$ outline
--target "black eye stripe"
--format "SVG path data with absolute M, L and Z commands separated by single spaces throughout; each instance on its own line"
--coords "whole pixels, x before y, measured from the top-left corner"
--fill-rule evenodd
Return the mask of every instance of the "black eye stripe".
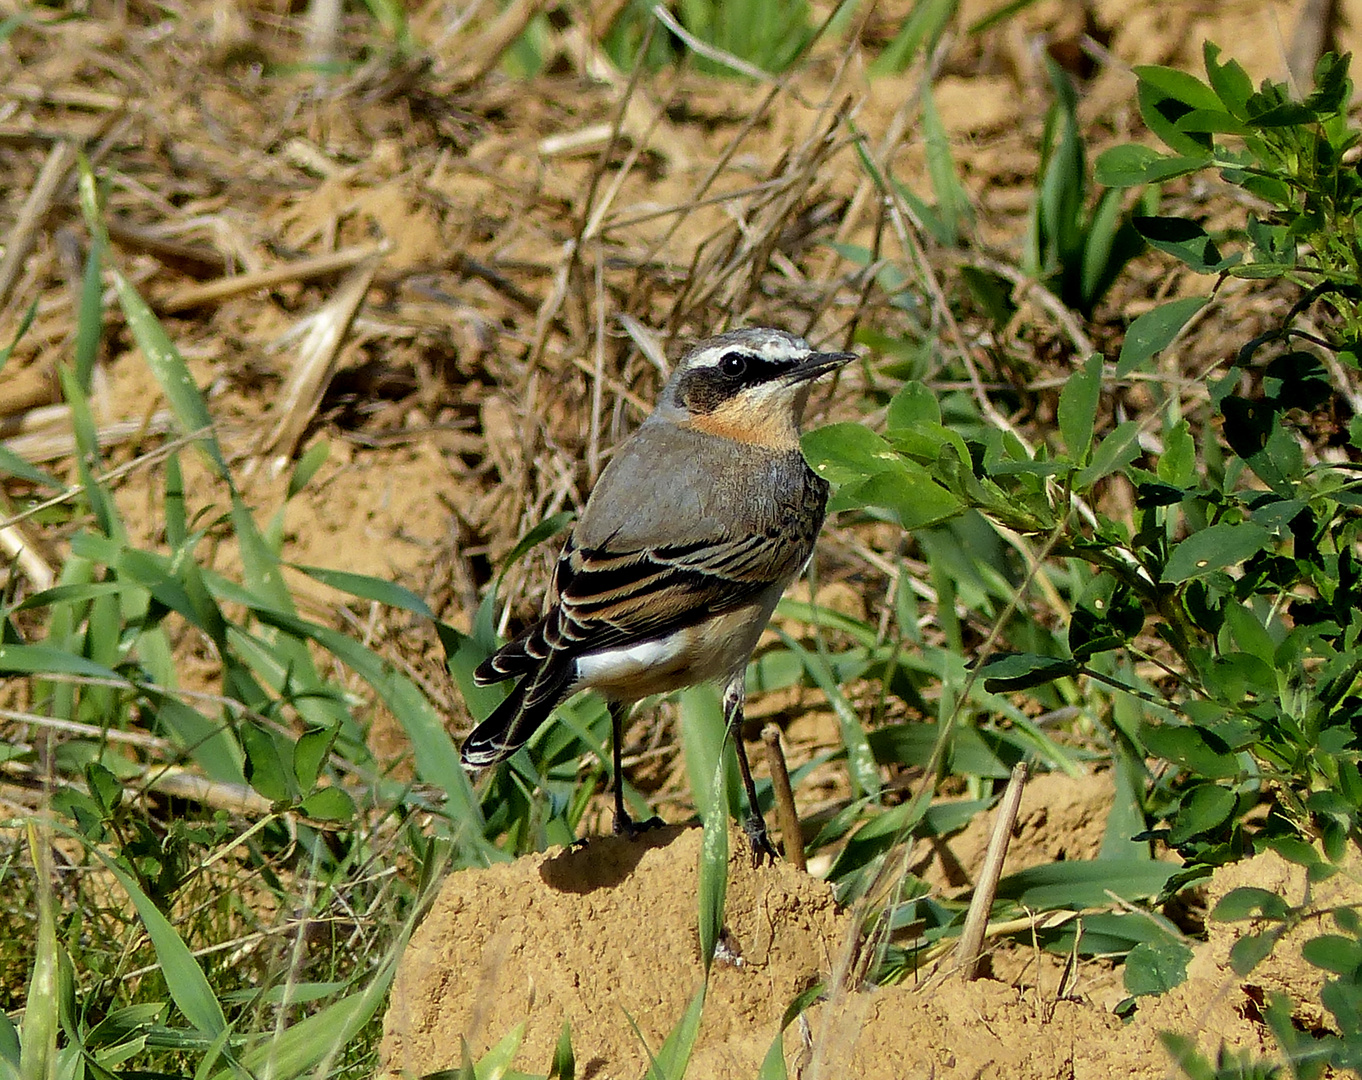
M 758 354 L 735 350 L 730 350 L 723 355 L 713 370 L 727 381 L 740 385 L 754 385 L 768 381 L 795 366 L 797 360 L 793 358 L 782 361 L 774 361 Z
M 746 388 L 770 382 L 798 366 L 802 358 L 794 355 L 778 360 L 772 360 L 758 353 L 738 348 L 728 348 L 715 361 L 694 368 L 683 375 L 677 385 L 677 401 L 694 413 L 701 414 L 711 412 L 724 402 L 732 399 Z

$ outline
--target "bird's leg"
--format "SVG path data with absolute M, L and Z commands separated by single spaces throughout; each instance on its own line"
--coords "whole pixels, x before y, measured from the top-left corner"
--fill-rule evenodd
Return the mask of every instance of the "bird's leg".
M 644 831 L 662 826 L 664 822 L 658 817 L 654 816 L 641 823 L 635 823 L 625 808 L 623 788 L 622 762 L 623 723 L 630 710 L 629 704 L 613 700 L 608 703 L 612 726 L 612 742 L 613 776 L 615 809 L 612 830 L 615 835 L 622 835 L 632 839 Z
M 743 819 L 743 827 L 751 847 L 754 866 L 759 866 L 764 858 L 774 862 L 778 854 L 768 834 L 766 823 L 761 812 L 741 730 L 744 718 L 745 688 L 745 671 L 739 670 L 730 681 L 725 690 L 723 704 L 725 724 L 734 742 L 749 808 L 747 816 Z

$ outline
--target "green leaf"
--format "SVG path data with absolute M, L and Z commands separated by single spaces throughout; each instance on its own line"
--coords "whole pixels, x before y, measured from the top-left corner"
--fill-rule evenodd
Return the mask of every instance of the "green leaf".
M 1206 297 L 1189 297 L 1168 302 L 1136 318 L 1129 326 L 1122 344 L 1115 371 L 1116 378 L 1125 377 L 1170 344 L 1186 324 L 1208 302 Z
M 1266 548 L 1272 540 L 1270 532 L 1264 527 L 1253 522 L 1221 523 L 1199 530 L 1177 544 L 1170 553 L 1162 574 L 1162 580 L 1167 583 L 1178 583 L 1204 577 L 1217 570 L 1240 563 Z
M 571 522 L 574 515 L 569 511 L 563 511 L 545 518 L 524 535 L 503 561 L 498 577 L 498 581 L 533 548 L 563 531 Z
M 774 628 L 785 647 L 800 658 L 810 676 L 827 698 L 837 717 L 843 742 L 847 752 L 847 762 L 854 794 L 876 795 L 882 786 L 881 776 L 858 712 L 851 704 L 836 678 L 827 658 L 820 653 L 810 651 L 781 629 Z
M 1280 934 L 1275 929 L 1248 934 L 1236 941 L 1231 948 L 1229 957 L 1232 970 L 1241 977 L 1247 976 L 1272 950 Z
M 1208 274 L 1219 273 L 1237 264 L 1242 258 L 1237 254 L 1224 257 L 1210 235 L 1197 223 L 1189 219 L 1173 216 L 1142 217 L 1138 215 L 1132 219 L 1133 226 L 1150 245 L 1177 258 L 1197 273 Z
M 26 675 L 61 674 L 123 681 L 118 674 L 109 668 L 76 655 L 61 647 L 42 644 L 0 644 L 0 673 Z
M 980 668 L 986 690 L 992 693 L 1000 693 L 1029 689 L 1060 678 L 1074 676 L 1079 673 L 1079 666 L 1070 660 L 1030 653 L 994 653 Z
M 353 799 L 343 788 L 332 786 L 318 788 L 300 802 L 299 807 L 303 814 L 318 820 L 344 822 L 355 820 L 357 809 Z
M 921 87 L 922 133 L 928 174 L 936 199 L 936 210 L 944 229 L 944 236 L 938 238 L 949 248 L 958 244 L 962 228 L 969 224 L 972 212 L 971 202 L 959 179 L 955 163 L 950 152 L 949 136 L 935 107 L 930 80 L 924 80 Z
M 1030 909 L 1080 909 L 1086 907 L 1106 907 L 1113 903 L 1110 893 L 1122 900 L 1132 901 L 1157 896 L 1169 879 L 1181 867 L 1154 860 L 1073 860 L 1029 868 L 1007 876 L 1000 881 L 997 896 L 1002 899 L 1012 899 Z
M 214 1074 L 210 1080 L 241 1080 L 242 1075 L 285 1077 L 300 1077 L 309 1074 L 319 1061 L 337 1058 L 372 1018 L 385 999 L 410 932 L 407 927 L 362 991 L 350 995 L 278 1032 L 268 1032 L 266 1037 L 241 1056 L 239 1062 Z
M 558 1040 L 548 1076 L 548 1080 L 575 1080 L 575 1057 L 572 1046 L 569 1020 L 565 1019 Z
M 1091 442 L 1100 394 L 1103 359 L 1100 354 L 1095 354 L 1086 361 L 1081 369 L 1071 374 L 1061 391 L 1058 406 L 1057 420 L 1063 441 L 1071 459 L 1076 464 L 1082 464 L 1087 458 Z
M 882 49 L 871 65 L 869 74 L 877 76 L 904 71 L 920 53 L 930 53 L 935 47 L 943 31 L 957 10 L 959 0 L 921 0 L 912 5 L 893 40 Z
M 698 1033 L 704 1005 L 707 984 L 702 984 L 690 1003 L 687 1009 L 660 1048 L 644 1080 L 682 1080 L 685 1076 Z
M 801 441 L 804 454 L 816 473 L 836 485 L 862 481 L 899 463 L 902 457 L 879 435 L 860 423 L 838 423 L 818 428 L 804 434 Z
M 1142 84 L 1158 91 L 1165 96 L 1181 102 L 1191 109 L 1218 110 L 1222 104 L 1212 89 L 1191 74 L 1169 67 L 1154 65 L 1137 65 L 1132 70 Z
M 238 733 L 246 756 L 245 771 L 247 780 L 259 794 L 273 802 L 289 801 L 297 797 L 299 793 L 291 773 L 285 766 L 275 735 L 267 729 L 253 721 L 246 721 L 239 726 Z
M 1165 156 L 1153 149 L 1139 144 L 1124 144 L 1108 149 L 1100 154 L 1095 164 L 1094 176 L 1098 184 L 1111 188 L 1120 188 L 1134 186 L 1145 183 L 1147 172 L 1152 164 L 1165 160 Z
M 285 564 L 333 588 L 363 599 L 372 600 L 390 607 L 408 611 L 426 618 L 435 618 L 424 600 L 408 589 L 393 582 L 368 575 L 299 564 L 290 562 Z
M 102 263 L 104 256 L 105 238 L 101 232 L 94 232 L 86 260 L 78 306 L 76 337 L 73 350 L 75 376 L 82 389 L 89 393 L 103 328 L 103 302 Z
M 227 1031 L 227 1024 L 219 1002 L 197 962 L 172 925 L 119 862 L 109 857 L 99 847 L 87 847 L 89 851 L 101 861 L 128 895 L 134 906 L 156 954 L 157 961 L 171 998 L 190 1024 L 202 1035 L 213 1039 Z M 54 828 L 77 840 L 84 840 L 74 830 L 54 824 Z
M 523 1020 L 517 1024 L 494 1046 L 488 1050 L 476 1064 L 475 1073 L 477 1080 L 503 1080 L 507 1075 L 523 1041 L 526 1024 Z
M 293 756 L 293 772 L 301 790 L 308 793 L 315 786 L 322 767 L 330 754 L 339 733 L 339 727 L 314 727 L 301 734 L 295 742 Z
M 1205 729 L 1194 725 L 1158 724 L 1142 721 L 1139 727 L 1140 740 L 1148 752 L 1208 778 L 1225 778 L 1237 776 L 1240 770 L 1238 760 L 1221 739 Z
M 700 684 L 682 690 L 678 696 L 683 757 L 695 807 L 703 822 L 716 814 L 720 819 L 741 814 L 738 796 L 741 786 L 738 779 L 736 758 L 723 717 L 720 695 L 715 687 L 709 684 Z M 721 792 L 725 801 L 720 807 L 713 807 L 709 800 L 716 790 L 713 780 L 714 772 L 721 762 L 729 772 Z
M 1141 427 L 1138 421 L 1130 420 L 1122 423 L 1104 437 L 1094 452 L 1090 463 L 1078 472 L 1073 481 L 1074 487 L 1080 491 L 1088 489 L 1099 480 L 1127 466 L 1142 452 L 1138 442 Z
M 1166 432 L 1164 439 L 1164 450 L 1157 461 L 1156 469 L 1159 479 L 1172 486 L 1182 488 L 1188 486 L 1195 479 L 1196 457 L 1196 445 L 1190 431 L 1190 423 L 1185 419 L 1181 419 Z
M 0 445 L 0 475 L 9 475 L 17 477 L 35 485 L 59 491 L 65 487 L 56 478 L 33 465 L 7 447 Z
M 899 430 L 914 431 L 924 426 L 937 427 L 941 425 L 940 405 L 936 395 L 920 381 L 908 381 L 891 399 L 886 413 L 886 430 L 891 434 Z
M 1160 941 L 1137 943 L 1126 956 L 1123 973 L 1124 986 L 1128 994 L 1136 997 L 1162 994 L 1185 982 L 1187 977 L 1187 966 L 1193 955 L 1192 948 L 1179 940 L 1168 938 Z
M 783 1015 L 780 1028 L 764 1060 L 756 1080 L 789 1080 L 784 1060 L 782 1036 L 785 1030 L 826 992 L 823 982 L 815 982 L 799 994 L 787 1007 Z
M 833 511 L 865 506 L 879 507 L 890 512 L 904 530 L 914 530 L 940 524 L 962 512 L 965 504 L 936 480 L 926 467 L 905 458 L 901 458 L 882 471 L 860 482 L 844 485 L 829 503 L 828 510 Z
M 1331 934 L 1321 934 L 1305 942 L 1301 949 L 1302 957 L 1314 966 L 1339 975 L 1356 977 L 1362 966 L 1362 943 L 1354 938 Z
M 1170 845 L 1178 846 L 1194 838 L 1217 829 L 1230 817 L 1237 803 L 1237 797 L 1233 791 L 1213 783 L 1204 783 L 1194 787 L 1184 795 L 1171 827 L 1168 839 Z
M 1219 921 L 1228 922 L 1259 918 L 1265 918 L 1277 921 L 1285 920 L 1290 915 L 1290 909 L 1285 899 L 1277 893 L 1259 887 L 1243 886 L 1232 890 L 1219 900 L 1211 912 L 1211 917 Z
M 303 490 L 328 458 L 330 443 L 324 439 L 318 439 L 307 449 L 298 461 L 290 476 L 285 497 L 286 501 L 292 499 Z
M 1098 183 L 1111 188 L 1126 188 L 1140 185 L 1157 183 L 1204 168 L 1209 163 L 1205 155 L 1194 156 L 1164 155 L 1150 148 L 1134 144 L 1126 144 L 1108 149 L 1098 156 L 1094 169 L 1094 178 Z
M 31 326 L 36 316 L 39 301 L 35 299 L 27 309 L 13 338 L 8 345 L 0 347 L 0 371 L 4 368 L 14 349 Z
M 1221 49 L 1209 40 L 1203 44 L 1203 57 L 1210 84 L 1219 99 L 1230 113 L 1242 120 L 1249 119 L 1247 103 L 1254 91 L 1250 78 L 1236 61 L 1231 60 L 1222 65 L 1218 61 Z
M 372 687 L 401 725 L 412 743 L 414 765 L 423 778 L 443 789 L 446 795 L 445 813 L 466 831 L 458 839 L 471 847 L 487 862 L 506 858 L 481 835 L 484 824 L 479 805 L 443 720 L 416 685 L 371 651 L 349 637 L 330 628 L 308 622 L 290 614 L 255 608 L 257 616 L 298 636 L 312 639 L 353 670 Z
M 1253 134 L 1253 128 L 1241 122 L 1226 111 L 1219 109 L 1194 109 L 1179 117 L 1175 122 L 1176 130 L 1191 134 L 1233 134 L 1241 136 L 1249 136 Z

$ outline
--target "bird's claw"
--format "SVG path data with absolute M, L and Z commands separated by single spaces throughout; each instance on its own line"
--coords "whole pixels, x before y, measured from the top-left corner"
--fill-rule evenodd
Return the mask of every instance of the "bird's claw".
M 615 836 L 623 836 L 631 840 L 637 839 L 643 833 L 663 826 L 665 822 L 659 817 L 653 816 L 642 822 L 636 822 L 625 812 L 621 811 L 616 813 L 613 823 L 612 831 Z
M 750 846 L 753 866 L 760 867 L 765 859 L 773 865 L 778 857 L 778 853 L 768 834 L 765 822 L 759 815 L 753 814 L 744 819 L 743 828 Z

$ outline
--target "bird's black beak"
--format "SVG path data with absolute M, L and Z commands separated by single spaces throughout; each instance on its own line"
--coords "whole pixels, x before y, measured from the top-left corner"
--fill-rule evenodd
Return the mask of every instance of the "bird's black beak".
M 784 375 L 787 382 L 794 383 L 809 382 L 858 358 L 857 354 L 849 352 L 812 353 Z

